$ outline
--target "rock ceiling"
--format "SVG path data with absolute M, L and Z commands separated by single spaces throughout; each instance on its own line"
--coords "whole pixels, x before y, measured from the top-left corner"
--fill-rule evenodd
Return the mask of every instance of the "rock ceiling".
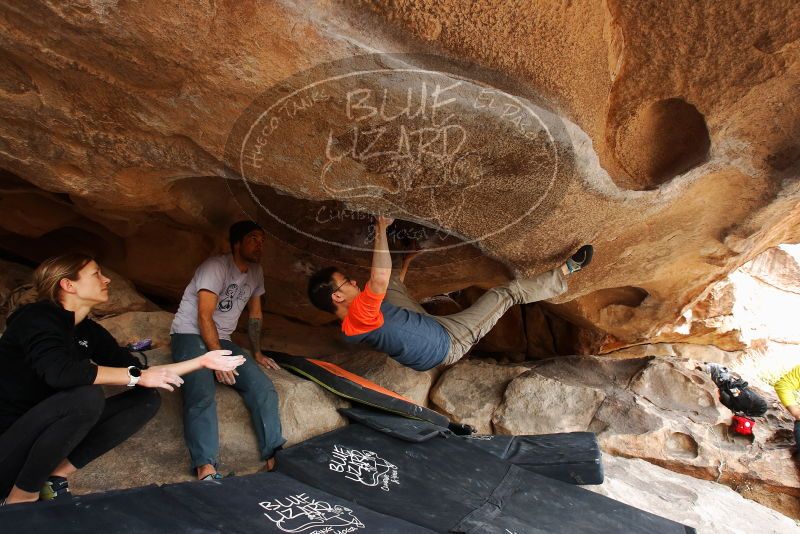
M 596 245 L 595 264 L 572 280 L 559 314 L 631 342 L 646 338 L 713 282 L 772 245 L 800 241 L 798 173 L 800 166 L 800 3 L 775 1 L 747 2 L 733 10 L 715 1 L 570 2 L 339 1 L 87 2 L 0 2 L 0 250 L 34 262 L 68 247 L 89 249 L 148 293 L 174 299 L 205 255 L 221 249 L 227 224 L 239 217 L 255 217 L 271 230 L 264 262 L 271 311 L 312 322 L 326 320 L 305 302 L 305 277 L 314 268 L 333 263 L 367 266 L 370 235 L 365 212 L 385 211 L 400 219 L 394 238 L 419 238 L 431 251 L 420 258 L 408 279 L 414 293 L 425 296 L 551 268 L 583 242 Z

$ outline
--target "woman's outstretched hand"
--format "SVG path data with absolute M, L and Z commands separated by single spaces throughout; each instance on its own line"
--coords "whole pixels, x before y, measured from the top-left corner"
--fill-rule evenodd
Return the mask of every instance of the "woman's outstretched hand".
M 226 376 L 231 384 L 235 383 L 236 368 L 245 363 L 245 357 L 240 355 L 232 356 L 231 350 L 213 350 L 190 360 L 163 365 L 154 366 L 143 370 L 137 385 L 149 388 L 160 388 L 169 391 L 173 391 L 181 386 L 184 382 L 180 375 L 184 375 L 202 368 L 214 370 L 217 377 Z M 106 381 L 98 383 L 115 383 Z
M 231 371 L 245 363 L 245 357 L 241 355 L 231 356 L 232 352 L 229 350 L 212 350 L 201 356 L 200 356 L 203 367 L 217 371 L 227 372 Z
M 155 366 L 150 368 L 143 370 L 137 385 L 149 388 L 161 388 L 173 392 L 175 388 L 179 388 L 184 382 L 182 378 L 173 371 L 163 366 Z

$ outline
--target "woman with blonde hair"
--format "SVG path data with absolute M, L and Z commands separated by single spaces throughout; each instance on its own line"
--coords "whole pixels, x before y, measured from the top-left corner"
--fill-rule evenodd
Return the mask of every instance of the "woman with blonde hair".
M 109 281 L 92 257 L 84 254 L 70 253 L 45 260 L 34 272 L 34 282 L 40 301 L 20 307 L 9 317 L 6 330 L 0 338 L 0 496 L 7 496 L 2 504 L 28 502 L 70 494 L 66 477 L 118 445 L 134 434 L 157 413 L 160 403 L 157 387 L 172 391 L 184 382 L 179 376 L 204 368 L 229 372 L 244 363 L 244 358 L 223 350 L 211 351 L 191 360 L 173 364 L 147 367 L 116 342 L 109 332 L 87 316 L 93 307 L 108 300 Z M 108 398 L 104 396 L 102 385 L 129 386 L 128 391 Z

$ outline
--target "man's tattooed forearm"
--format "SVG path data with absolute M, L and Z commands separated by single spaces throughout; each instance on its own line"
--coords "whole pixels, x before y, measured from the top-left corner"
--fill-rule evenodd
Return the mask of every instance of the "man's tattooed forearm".
M 261 347 L 262 318 L 251 318 L 248 322 L 248 334 L 251 345 L 253 352 L 260 351 Z

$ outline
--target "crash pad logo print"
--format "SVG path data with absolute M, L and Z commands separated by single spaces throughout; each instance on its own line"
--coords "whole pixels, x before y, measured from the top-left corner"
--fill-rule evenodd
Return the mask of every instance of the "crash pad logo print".
M 327 502 L 311 498 L 303 493 L 258 503 L 265 511 L 264 515 L 280 530 L 287 533 L 322 534 L 345 534 L 363 529 L 365 525 L 354 515 L 352 509 L 339 505 L 332 505 Z
M 490 441 L 492 440 L 494 436 L 490 435 L 486 435 L 474 434 L 476 435 L 470 435 L 464 436 L 462 437 L 469 440 L 480 441 Z
M 345 473 L 345 478 L 372 487 L 379 487 L 384 491 L 389 491 L 391 484 L 400 484 L 397 467 L 373 451 L 354 449 L 334 444 L 329 465 L 331 471 Z

